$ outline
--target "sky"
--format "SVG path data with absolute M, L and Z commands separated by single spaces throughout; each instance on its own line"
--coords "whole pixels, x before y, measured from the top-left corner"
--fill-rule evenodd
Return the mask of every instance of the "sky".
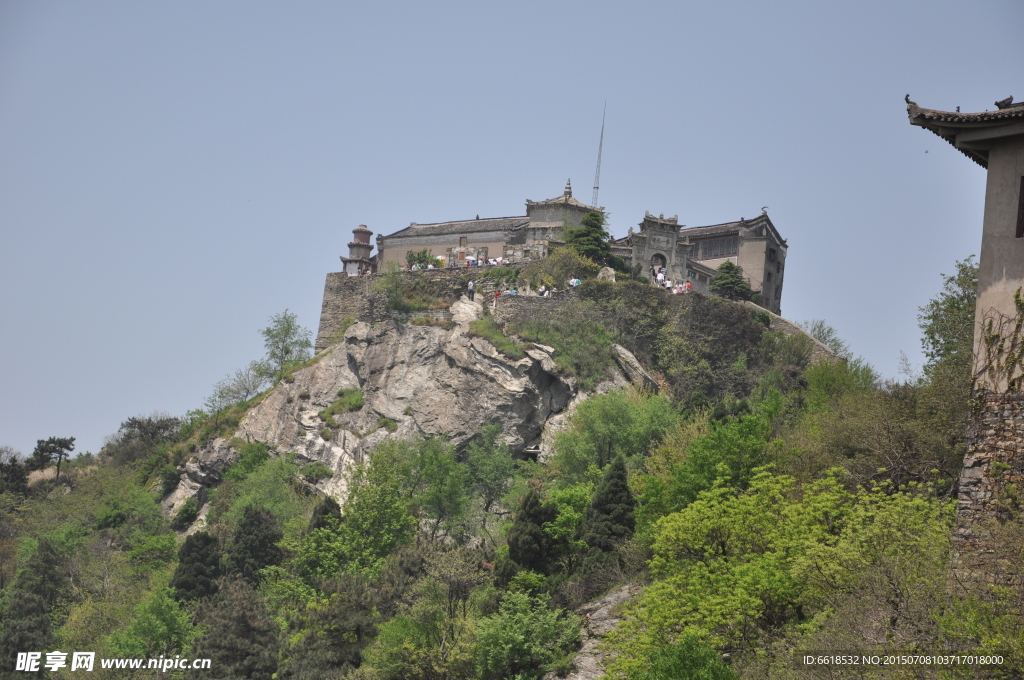
M 757 216 L 764 205 L 789 247 L 781 312 L 792 320 L 824 319 L 884 376 L 897 377 L 901 351 L 917 366 L 923 362 L 916 316 L 960 260 L 979 251 L 986 172 L 940 139 L 907 123 L 904 94 L 926 108 L 983 112 L 1008 95 L 1024 96 L 1024 4 L 1016 0 L 809 2 L 411 2 L 65 2 L 0 0 L 0 443 L 29 454 L 38 438 L 75 436 L 78 452 L 94 451 L 129 417 L 158 411 L 178 415 L 201 406 L 216 381 L 264 354 L 259 330 L 286 308 L 315 333 L 326 273 L 336 271 L 358 224 L 384 234 L 418 223 L 525 214 L 524 202 L 559 196 L 568 177 L 583 201 L 591 200 L 603 106 L 607 104 L 599 203 L 609 211 L 612 232 L 621 237 L 650 210 L 695 227 Z

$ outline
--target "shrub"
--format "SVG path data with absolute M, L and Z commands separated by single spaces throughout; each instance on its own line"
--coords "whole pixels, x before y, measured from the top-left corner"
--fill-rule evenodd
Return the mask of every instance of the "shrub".
M 590 390 L 607 375 L 614 362 L 610 349 L 616 338 L 605 326 L 594 318 L 595 308 L 589 303 L 567 304 L 559 315 L 542 316 L 510 325 L 510 330 L 526 340 L 556 348 L 554 362 L 563 372 L 578 377 L 580 390 Z
M 325 427 L 320 430 L 320 435 L 324 441 L 328 441 L 333 437 L 333 431 L 329 427 Z
M 362 391 L 358 389 L 340 389 L 337 394 L 338 398 L 326 409 L 319 412 L 319 417 L 331 428 L 338 428 L 342 426 L 334 420 L 333 416 L 343 413 L 356 411 L 362 408 L 364 404 Z
M 315 462 L 301 468 L 300 473 L 305 480 L 309 483 L 314 484 L 318 483 L 322 479 L 333 477 L 333 472 L 325 465 L 319 462 Z
M 261 466 L 270 456 L 269 447 L 263 442 L 252 442 L 241 445 L 239 449 L 239 460 L 230 466 L 225 472 L 224 478 L 241 481 Z
M 186 500 L 179 509 L 171 523 L 172 528 L 179 531 L 183 530 L 189 526 L 198 516 L 199 507 L 197 501 L 193 497 Z
M 381 416 L 378 420 L 378 428 L 382 428 L 387 430 L 389 432 L 395 432 L 398 428 L 398 424 L 395 420 L 385 417 Z
M 562 248 L 551 253 L 549 257 L 533 261 L 526 265 L 521 272 L 520 279 L 528 285 L 534 288 L 544 285 L 561 289 L 565 289 L 570 278 L 588 279 L 594 277 L 600 271 L 601 267 L 581 256 L 571 248 Z
M 526 356 L 522 349 L 515 344 L 512 340 L 505 336 L 502 330 L 489 315 L 481 319 L 471 322 L 469 328 L 469 335 L 479 337 L 488 341 L 502 354 L 510 359 L 517 360 Z

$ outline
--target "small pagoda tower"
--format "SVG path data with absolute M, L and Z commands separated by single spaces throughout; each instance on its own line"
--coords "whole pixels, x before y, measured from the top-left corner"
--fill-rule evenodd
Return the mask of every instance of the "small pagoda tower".
M 343 271 L 352 277 L 373 272 L 375 268 L 375 261 L 369 257 L 373 247 L 370 241 L 373 232 L 364 225 L 359 225 L 353 232 L 353 241 L 348 244 L 349 250 L 349 256 L 340 258 L 343 263 Z

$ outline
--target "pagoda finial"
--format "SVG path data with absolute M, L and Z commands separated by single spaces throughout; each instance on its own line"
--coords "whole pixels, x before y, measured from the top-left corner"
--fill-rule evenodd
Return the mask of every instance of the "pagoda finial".
M 569 197 L 573 196 L 572 195 L 571 180 L 571 178 L 567 180 L 563 195 Z

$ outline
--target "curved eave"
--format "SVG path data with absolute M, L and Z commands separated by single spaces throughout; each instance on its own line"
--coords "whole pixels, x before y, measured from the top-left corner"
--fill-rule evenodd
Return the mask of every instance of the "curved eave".
M 987 169 L 989 148 L 995 139 L 1024 134 L 1024 106 L 1016 105 L 1008 108 L 976 113 L 949 112 L 922 108 L 908 99 L 906 104 L 910 124 L 928 129 L 982 167 Z

